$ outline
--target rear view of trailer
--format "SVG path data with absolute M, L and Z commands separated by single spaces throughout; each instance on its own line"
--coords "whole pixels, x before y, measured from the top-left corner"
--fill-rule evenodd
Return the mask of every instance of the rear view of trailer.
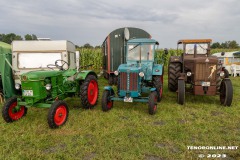
M 110 85 L 115 84 L 117 84 L 117 78 L 114 74 L 114 71 L 117 70 L 118 66 L 126 62 L 125 54 L 126 52 L 126 44 L 128 40 L 138 38 L 151 38 L 151 35 L 147 32 L 141 29 L 137 28 L 127 27 L 129 28 L 120 28 L 113 31 L 106 37 L 102 45 L 103 47 L 103 69 L 104 77 L 108 80 Z

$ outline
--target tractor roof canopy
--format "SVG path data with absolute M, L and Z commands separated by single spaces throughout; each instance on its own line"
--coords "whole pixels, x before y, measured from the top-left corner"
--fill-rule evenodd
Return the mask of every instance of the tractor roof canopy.
M 183 39 L 185 40 L 180 40 L 179 39 L 178 44 L 189 43 L 211 43 L 212 41 L 212 39 Z

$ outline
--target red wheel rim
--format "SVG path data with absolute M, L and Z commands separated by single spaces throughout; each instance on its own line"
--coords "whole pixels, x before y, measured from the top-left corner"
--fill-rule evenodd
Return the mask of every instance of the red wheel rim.
M 88 100 L 91 105 L 94 105 L 96 103 L 98 95 L 98 85 L 96 81 L 95 80 L 91 80 L 88 86 Z
M 26 107 L 22 106 L 18 109 L 17 108 L 17 102 L 13 102 L 10 106 L 8 112 L 9 115 L 12 120 L 17 120 L 21 118 L 24 114 L 25 110 L 25 108 Z
M 114 102 L 111 101 L 107 102 L 107 105 L 108 109 L 111 109 L 113 104 L 113 103 Z
M 67 115 L 67 110 L 65 106 L 64 105 L 60 105 L 62 106 L 59 106 L 56 110 L 54 117 L 54 121 L 56 125 L 60 126 L 61 125 L 65 122 Z

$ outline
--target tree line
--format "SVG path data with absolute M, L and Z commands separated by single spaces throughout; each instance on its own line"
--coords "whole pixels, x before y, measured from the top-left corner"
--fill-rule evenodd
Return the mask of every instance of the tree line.
M 14 33 L 10 33 L 8 34 L 0 34 L 0 41 L 10 44 L 11 44 L 13 40 L 37 40 L 37 36 L 34 34 L 26 34 L 24 37 L 24 38 L 20 35 L 18 35 Z
M 214 49 L 218 48 L 231 49 L 239 49 L 240 47 L 238 43 L 234 40 L 230 41 L 226 41 L 221 43 L 217 42 L 212 43 L 211 48 Z

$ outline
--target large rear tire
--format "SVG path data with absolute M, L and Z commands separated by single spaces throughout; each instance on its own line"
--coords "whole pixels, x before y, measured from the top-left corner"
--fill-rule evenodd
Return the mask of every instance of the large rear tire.
M 185 103 L 185 81 L 181 79 L 179 80 L 178 81 L 178 103 L 182 105 Z
M 113 102 L 114 101 L 110 100 L 110 96 L 111 96 L 109 91 L 107 90 L 106 89 L 103 93 L 102 98 L 102 111 L 106 112 L 110 110 L 110 108 L 111 110 L 113 106 Z
M 98 98 L 99 94 L 99 91 L 97 79 L 94 75 L 88 75 L 83 83 L 80 88 L 80 96 L 83 107 L 83 108 L 88 109 L 92 109 L 97 103 Z
M 50 128 L 57 128 L 65 124 L 68 118 L 68 114 L 69 112 L 67 104 L 64 101 L 60 100 L 59 101 L 55 101 L 52 105 L 49 110 L 48 117 L 48 123 Z
M 157 101 L 160 102 L 162 98 L 163 86 L 162 80 L 162 76 L 154 76 L 153 79 L 153 84 L 154 88 L 158 89 L 157 90 L 157 93 L 158 97 Z
M 177 91 L 178 87 L 178 79 L 180 72 L 181 74 L 181 70 L 182 66 L 181 63 L 176 63 L 170 62 L 168 68 L 168 86 L 169 90 L 173 92 Z
M 4 105 L 2 109 L 2 116 L 4 120 L 8 123 L 19 120 L 20 119 L 27 114 L 27 108 L 24 106 L 20 106 L 18 109 L 17 104 L 17 98 L 15 97 L 11 97 L 13 98 L 8 99 Z
M 222 105 L 227 106 L 231 106 L 233 95 L 233 89 L 232 84 L 230 79 L 225 79 L 223 80 L 222 80 L 220 88 L 220 101 Z

